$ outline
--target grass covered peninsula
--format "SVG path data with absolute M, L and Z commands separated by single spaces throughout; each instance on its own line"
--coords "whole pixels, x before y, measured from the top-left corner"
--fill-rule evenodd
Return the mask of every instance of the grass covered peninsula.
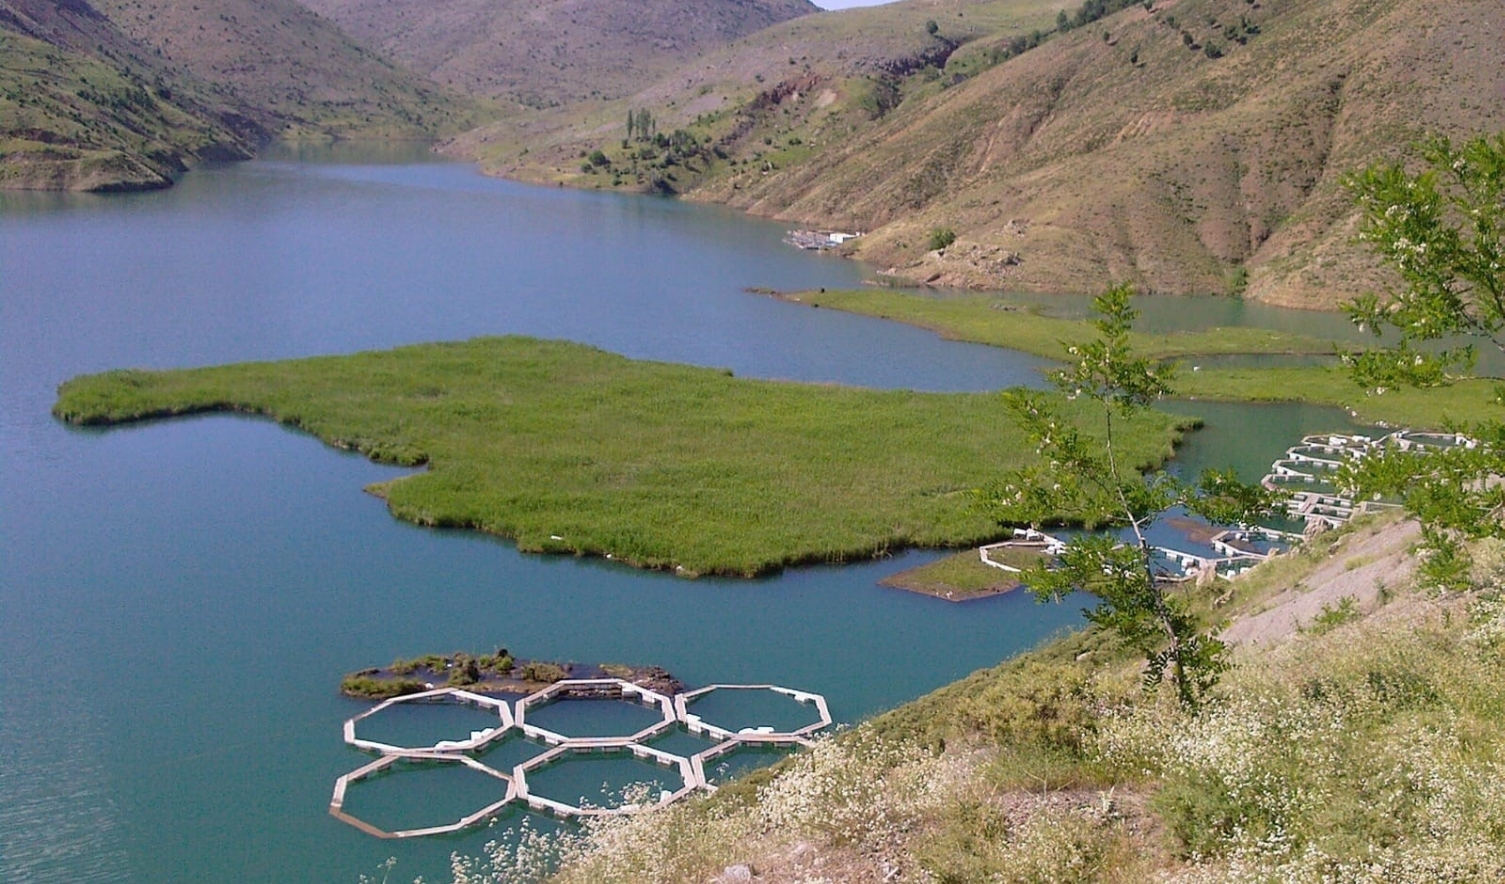
M 378 461 L 429 469 L 371 487 L 398 517 L 420 524 L 477 529 L 514 539 L 522 550 L 600 555 L 642 567 L 674 569 L 685 574 L 759 575 L 791 564 L 850 560 L 908 546 L 967 546 L 998 535 L 998 527 L 974 504 L 971 490 L 1034 456 L 1033 449 L 995 395 L 915 393 L 741 379 L 724 370 L 632 360 L 580 344 L 508 337 L 412 346 L 381 352 L 167 371 L 120 370 L 76 378 L 61 386 L 54 416 L 74 424 L 105 425 L 216 411 L 261 414 Z M 1185 419 L 1146 412 L 1115 440 L 1140 465 L 1168 458 Z
M 1234 402 L 1296 402 L 1345 408 L 1360 419 L 1416 428 L 1442 428 L 1451 420 L 1476 420 L 1497 378 L 1468 378 L 1440 387 L 1366 390 L 1355 383 L 1350 372 L 1334 360 L 1334 365 L 1287 366 L 1209 367 L 1179 373 L 1175 385 L 1178 397 Z M 986 296 L 936 297 L 912 292 L 871 289 L 776 294 L 781 300 L 886 319 L 934 331 L 945 338 L 1008 348 L 1048 358 L 1059 358 L 1063 348 L 1081 345 L 1094 335 L 1089 321 L 1047 316 L 1021 309 L 1000 309 L 1001 302 Z M 1238 355 L 1338 355 L 1339 347 L 1333 342 L 1282 331 L 1245 327 L 1222 327 L 1196 331 L 1161 333 L 1130 332 L 1129 341 L 1135 352 L 1150 358 L 1175 360 Z

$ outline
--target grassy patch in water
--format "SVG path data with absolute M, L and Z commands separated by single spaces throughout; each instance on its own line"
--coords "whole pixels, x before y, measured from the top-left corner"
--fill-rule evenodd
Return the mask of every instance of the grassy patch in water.
M 993 394 L 936 394 L 738 379 L 726 371 L 629 359 L 582 345 L 512 337 L 423 345 L 343 356 L 170 371 L 116 371 L 77 378 L 62 385 L 53 413 L 71 423 L 103 425 L 190 413 L 236 411 L 262 414 L 383 462 L 430 467 L 423 472 L 373 486 L 397 516 L 420 524 L 478 529 L 515 539 L 523 550 L 605 555 L 637 566 L 681 569 L 688 574 L 755 575 L 792 563 L 848 561 L 907 546 L 967 546 L 995 537 L 999 530 L 973 503 L 972 489 L 1033 457 L 1033 449 Z M 1166 458 L 1183 419 L 1148 412 L 1117 437 L 1133 463 L 1148 465 Z M 1080 406 L 1062 402 L 1068 416 Z
M 996 594 L 1017 588 L 1021 585 L 1017 574 L 983 564 L 977 550 L 972 549 L 891 576 L 879 582 L 883 585 L 933 595 L 950 600 L 962 600 Z M 1029 550 L 1005 549 L 995 551 L 993 559 L 1022 568 L 1039 562 L 1039 554 Z
M 875 289 L 793 293 L 779 296 L 784 300 L 897 321 L 935 331 L 944 338 L 1003 347 L 1047 358 L 1060 359 L 1064 346 L 1085 344 L 1098 334 L 1089 321 L 1046 316 L 987 297 L 931 297 L 899 291 Z M 1137 353 L 1154 358 L 1243 354 L 1334 354 L 1333 342 L 1287 332 L 1246 327 L 1221 327 L 1197 331 L 1162 333 L 1131 333 L 1130 341 Z

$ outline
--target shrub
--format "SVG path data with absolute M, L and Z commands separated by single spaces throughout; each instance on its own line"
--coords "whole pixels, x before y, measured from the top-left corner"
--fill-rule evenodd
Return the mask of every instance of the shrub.
M 523 680 L 530 682 L 545 683 L 552 683 L 564 679 L 568 674 L 564 668 L 556 664 L 536 661 L 530 661 L 522 665 L 520 674 Z
M 370 699 L 386 699 L 420 692 L 426 689 L 426 684 L 412 679 L 379 679 L 364 675 L 353 675 L 344 677 L 340 686 L 341 693 L 351 696 Z
M 947 227 L 932 229 L 929 234 L 928 247 L 929 251 L 935 251 L 945 249 L 954 243 L 956 239 L 956 234 L 951 228 Z

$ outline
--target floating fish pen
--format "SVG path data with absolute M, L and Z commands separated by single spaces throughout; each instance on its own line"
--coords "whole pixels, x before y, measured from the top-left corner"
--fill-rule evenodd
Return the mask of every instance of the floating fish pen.
M 514 804 L 561 818 L 637 813 L 667 805 L 695 791 L 716 791 L 705 775 L 705 764 L 746 748 L 787 748 L 810 745 L 813 735 L 834 723 L 824 695 L 771 684 L 717 684 L 671 697 L 621 679 L 562 680 L 513 703 L 456 688 L 444 688 L 388 699 L 344 722 L 345 743 L 380 757 L 337 779 L 329 807 L 331 815 L 375 837 L 399 839 L 458 832 L 491 820 Z M 351 786 L 402 766 L 460 766 L 498 781 L 503 796 L 448 824 L 387 830 L 355 815 L 346 808 Z M 600 807 L 539 795 L 527 777 L 572 758 L 593 756 L 645 762 L 675 774 L 674 787 L 661 789 L 653 800 L 631 801 Z M 403 704 L 446 704 L 473 707 L 496 716 L 496 725 L 470 731 L 467 738 L 443 740 L 424 746 L 403 746 L 359 737 L 357 726 Z M 633 704 L 653 711 L 656 721 L 631 733 L 578 737 L 528 721 L 528 714 L 554 703 L 604 701 Z M 717 691 L 763 691 L 781 695 L 810 710 L 804 725 L 782 731 L 766 725 L 738 728 L 689 709 L 696 700 Z M 494 743 L 519 732 L 541 750 L 507 771 L 496 770 L 475 757 Z M 710 747 L 692 756 L 672 753 L 646 744 L 679 725 L 711 742 Z
M 1333 475 L 1347 462 L 1389 451 L 1421 453 L 1459 447 L 1472 449 L 1478 445 L 1477 441 L 1461 434 L 1399 430 L 1378 438 L 1354 434 L 1309 434 L 1274 462 L 1261 484 L 1270 491 L 1289 493 L 1283 505 L 1288 517 L 1306 522 L 1308 532 L 1341 526 L 1357 515 L 1398 506 L 1395 502 L 1382 500 L 1356 501 L 1337 487 Z

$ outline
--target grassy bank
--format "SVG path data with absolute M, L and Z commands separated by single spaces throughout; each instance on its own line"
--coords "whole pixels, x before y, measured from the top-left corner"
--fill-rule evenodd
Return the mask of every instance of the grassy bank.
M 754 575 L 792 563 L 843 561 L 907 546 L 968 545 L 996 536 L 998 529 L 972 504 L 971 490 L 1034 453 L 994 395 L 883 391 L 739 379 L 719 370 L 631 360 L 582 345 L 517 338 L 493 338 L 351 355 L 176 371 L 117 371 L 74 379 L 61 387 L 54 414 L 72 423 L 106 425 L 190 413 L 229 411 L 260 413 L 386 463 L 429 466 L 427 471 L 372 487 L 396 515 L 419 524 L 474 528 L 515 539 L 523 550 L 597 554 L 644 567 L 679 568 L 686 574 Z M 1136 463 L 1148 465 L 1169 456 L 1178 419 L 1148 413 L 1121 440 Z
M 1363 420 L 1417 428 L 1440 428 L 1450 420 L 1475 421 L 1485 418 L 1496 380 L 1483 378 L 1460 381 L 1449 386 L 1434 388 L 1402 388 L 1380 392 L 1359 388 L 1342 367 L 1273 367 L 1269 368 L 1209 369 L 1193 372 L 1185 371 L 1178 377 L 1176 387 L 1178 396 L 1224 401 L 1278 402 L 1292 401 L 1346 408 Z
M 1138 688 L 1138 662 L 1099 632 L 1083 631 L 937 691 L 702 800 L 668 808 L 662 813 L 602 822 L 566 844 L 561 882 L 669 882 L 747 879 L 723 870 L 745 864 L 755 880 L 1014 882 L 1487 882 L 1505 875 L 1505 784 L 1498 765 L 1505 744 L 1505 707 L 1497 687 L 1505 673 L 1505 556 L 1497 545 L 1482 551 L 1474 591 L 1445 597 L 1428 596 L 1396 580 L 1375 602 L 1354 607 L 1351 618 L 1312 617 L 1274 640 L 1241 648 L 1214 701 L 1197 716 Z M 1354 573 L 1380 547 L 1404 555 L 1404 526 L 1379 524 L 1324 542 L 1251 573 L 1217 615 L 1237 621 Z M 474 868 L 491 875 L 530 855 L 526 852 Z
M 1363 420 L 1420 428 L 1439 428 L 1449 420 L 1480 420 L 1493 379 L 1470 379 L 1444 388 L 1367 391 L 1358 387 L 1341 367 L 1306 366 L 1254 368 L 1208 368 L 1180 373 L 1174 386 L 1179 397 L 1239 402 L 1299 402 L 1345 408 Z M 858 291 L 802 292 L 778 296 L 787 301 L 877 317 L 929 329 L 946 338 L 1007 348 L 1058 360 L 1065 347 L 1082 344 L 1095 334 L 1089 320 L 1050 317 L 1020 309 L 999 309 L 1000 301 L 986 297 L 930 297 L 898 291 L 862 290 Z M 1235 355 L 1335 354 L 1334 343 L 1281 331 L 1239 327 L 1156 334 L 1131 332 L 1130 343 L 1141 355 L 1163 359 Z
M 1016 307 L 1006 308 L 998 299 L 982 296 L 929 297 L 901 291 L 873 289 L 791 293 L 778 296 L 791 302 L 888 319 L 932 330 L 948 339 L 1004 347 L 1051 359 L 1060 359 L 1064 346 L 1080 345 L 1092 339 L 1096 333 L 1088 321 L 1046 316 Z M 1232 327 L 1173 333 L 1130 333 L 1130 343 L 1138 353 L 1153 358 L 1256 354 L 1328 354 L 1336 352 L 1332 342 L 1286 332 L 1244 327 Z

